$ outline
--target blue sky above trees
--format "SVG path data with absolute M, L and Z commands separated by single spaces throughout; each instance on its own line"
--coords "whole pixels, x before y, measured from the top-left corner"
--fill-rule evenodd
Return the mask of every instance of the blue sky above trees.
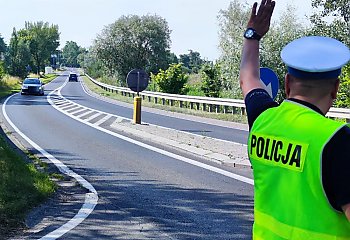
M 13 0 L 2 2 L 2 13 L 0 16 L 0 34 L 8 44 L 13 28 L 20 29 L 24 28 L 24 21 L 42 21 L 59 25 L 59 30 L 61 34 L 61 47 L 62 49 L 66 41 L 75 41 L 81 46 L 88 47 L 105 26 L 114 22 L 122 15 L 137 14 L 137 15 L 156 14 L 166 19 L 172 32 L 171 37 L 172 42 L 171 49 L 177 55 L 187 53 L 189 49 L 199 52 L 204 59 L 213 60 L 219 58 L 218 41 L 218 32 L 219 28 L 217 18 L 220 9 L 226 9 L 229 5 L 230 0 L 177 0 L 173 1 L 155 0 L 62 0 L 58 1 L 50 0 Z M 277 19 L 281 13 L 286 9 L 287 2 L 297 7 L 297 14 L 302 21 L 306 22 L 304 15 L 311 15 L 311 0 L 299 0 L 277 1 L 274 18 Z M 248 4 L 250 5 L 255 1 L 247 0 Z

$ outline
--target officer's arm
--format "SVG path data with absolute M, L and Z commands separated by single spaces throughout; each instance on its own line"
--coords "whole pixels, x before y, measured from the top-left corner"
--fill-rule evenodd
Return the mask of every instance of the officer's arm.
M 259 40 L 250 40 L 244 39 L 240 71 L 240 84 L 244 98 L 251 90 L 258 88 L 264 88 L 260 80 L 259 69 Z M 268 32 L 270 26 L 270 22 L 273 11 L 274 10 L 275 2 L 270 0 L 262 0 L 257 13 L 256 11 L 258 3 L 254 3 L 249 21 L 247 27 L 252 28 L 262 37 Z
M 343 206 L 342 205 L 342 209 L 346 216 L 349 221 L 350 221 L 350 203 L 348 204 L 347 204 Z

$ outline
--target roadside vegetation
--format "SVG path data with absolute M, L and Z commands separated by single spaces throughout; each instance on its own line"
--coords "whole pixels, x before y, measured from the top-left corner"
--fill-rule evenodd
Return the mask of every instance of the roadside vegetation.
M 24 220 L 25 216 L 33 207 L 37 206 L 50 196 L 55 191 L 56 185 L 45 171 L 46 167 L 41 161 L 28 153 L 28 160 L 25 155 L 21 155 L 9 146 L 4 137 L 0 133 L 0 224 L 0 239 L 5 239 L 20 229 L 24 227 Z M 0 99 L 5 97 L 13 93 L 20 91 L 23 79 L 6 75 L 0 81 Z M 54 74 L 49 74 L 39 78 L 45 83 L 49 82 L 57 76 Z M 32 74 L 28 77 L 38 77 L 38 75 Z M 36 169 L 41 169 L 40 171 Z
M 2 98 L 15 92 L 21 91 L 20 90 L 21 86 L 20 81 L 21 81 L 18 77 L 14 77 L 7 75 L 6 76 L 5 75 L 1 81 L 0 79 L 0 98 Z
M 245 115 L 237 114 L 227 114 L 210 112 L 185 108 L 180 108 L 176 106 L 170 106 L 168 103 L 167 105 L 157 104 L 144 100 L 142 102 L 142 106 L 153 108 L 175 112 L 186 114 L 203 117 L 215 119 L 235 122 L 240 123 L 247 123 L 247 119 Z M 128 96 L 123 96 L 120 94 L 113 93 L 105 90 L 93 83 L 90 79 L 85 76 L 83 76 L 84 83 L 89 89 L 99 95 L 110 98 L 116 100 L 128 103 L 133 104 L 133 98 Z M 175 101 L 175 105 L 177 104 Z M 129 117 L 132 118 L 132 116 Z
M 40 161 L 36 159 L 26 162 L 21 155 L 15 151 L 9 146 L 4 137 L 0 135 L 0 224 L 0 238 L 3 239 L 12 234 L 18 229 L 23 228 L 25 215 L 34 207 L 38 205 L 42 202 L 55 191 L 56 186 L 54 182 L 50 180 L 49 176 L 43 172 L 37 170 L 36 166 Z

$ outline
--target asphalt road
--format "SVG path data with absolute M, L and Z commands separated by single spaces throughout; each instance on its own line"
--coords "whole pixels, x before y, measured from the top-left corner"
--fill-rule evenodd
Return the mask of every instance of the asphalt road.
M 144 110 L 142 113 L 142 121 L 145 122 L 182 131 L 203 135 L 216 138 L 235 142 L 243 144 L 247 144 L 248 133 L 247 131 L 208 124 L 206 123 L 191 121 L 179 118 L 174 118 L 154 113 L 148 112 Z M 101 101 L 86 94 L 80 84 L 71 83 L 70 86 L 63 89 L 62 94 L 68 99 L 83 105 L 94 109 L 98 109 L 105 112 L 118 115 L 127 118 L 132 118 L 133 114 L 133 106 L 131 105 L 126 107 L 127 104 L 117 105 L 109 103 L 101 104 Z
M 61 239 L 251 239 L 251 230 L 253 218 L 253 186 L 226 176 L 189 164 L 110 135 L 75 120 L 54 109 L 47 101 L 46 95 L 63 84 L 67 77 L 61 76 L 46 86 L 45 96 L 25 96 L 17 95 L 10 99 L 6 106 L 6 112 L 13 123 L 29 138 L 84 178 L 94 186 L 99 196 L 99 201 L 93 212 L 78 226 L 64 235 Z M 193 132 L 206 132 L 214 137 L 230 140 L 234 136 L 238 135 L 234 130 L 201 123 L 162 116 L 150 113 L 143 113 L 143 120 L 151 123 Z M 85 94 L 79 83 L 69 82 L 61 91 L 63 96 L 82 105 L 130 118 L 131 109 L 100 101 Z M 64 218 L 69 218 L 75 208 L 70 211 L 57 213 L 57 223 L 45 228 L 31 238 L 39 238 L 58 227 Z M 247 169 L 224 169 L 245 176 L 251 177 L 251 171 Z M 182 154 L 173 149 L 164 149 L 177 154 Z M 244 142 L 244 131 L 241 138 Z M 221 168 L 212 163 L 206 163 Z M 205 161 L 200 159 L 194 159 L 198 161 Z

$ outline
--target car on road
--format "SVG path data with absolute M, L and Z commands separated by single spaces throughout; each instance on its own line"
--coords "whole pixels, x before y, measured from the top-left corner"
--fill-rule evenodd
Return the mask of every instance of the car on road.
M 43 84 L 41 80 L 37 78 L 26 78 L 23 82 L 21 89 L 21 94 L 41 95 L 44 95 L 44 88 Z
M 76 81 L 77 82 L 78 81 L 78 77 L 76 73 L 70 73 L 69 76 L 69 81 Z

